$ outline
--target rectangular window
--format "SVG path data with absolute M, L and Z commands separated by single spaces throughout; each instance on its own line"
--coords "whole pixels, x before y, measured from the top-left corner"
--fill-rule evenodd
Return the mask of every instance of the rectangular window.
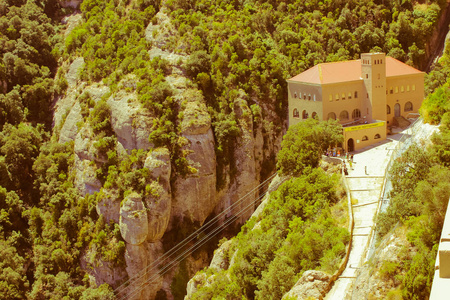
M 366 79 L 368 79 L 368 74 L 366 74 Z
M 335 96 L 337 102 L 339 99 L 339 94 L 337 94 Z
M 309 94 L 308 99 L 309 100 L 311 100 L 311 94 Z
M 350 91 L 348 94 L 348 99 L 351 99 L 352 97 L 352 93 Z
M 415 85 L 412 85 L 412 91 L 415 91 Z
M 408 84 L 406 90 L 408 93 L 410 90 L 410 86 Z
M 404 86 L 402 85 L 400 90 L 403 94 L 404 90 Z
M 342 100 L 345 100 L 345 93 L 342 93 Z
M 399 89 L 398 91 L 398 86 L 396 86 L 395 89 L 395 93 L 398 93 Z
M 306 100 L 306 93 L 303 94 L 303 99 Z
M 390 87 L 390 94 L 393 94 L 393 89 L 394 88 Z
M 333 101 L 332 94 L 329 94 L 329 101 Z

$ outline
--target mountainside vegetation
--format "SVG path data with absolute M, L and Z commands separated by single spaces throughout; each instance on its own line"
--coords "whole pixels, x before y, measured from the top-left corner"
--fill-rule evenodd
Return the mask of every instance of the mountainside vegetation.
M 425 121 L 434 124 L 440 124 L 439 131 L 431 136 L 431 143 L 415 144 L 409 147 L 405 153 L 394 162 L 389 174 L 393 187 L 390 195 L 391 201 L 386 210 L 378 215 L 378 232 L 381 238 L 395 230 L 400 226 L 406 228 L 406 237 L 412 249 L 403 249 L 401 256 L 397 261 L 385 261 L 379 271 L 388 280 L 394 282 L 395 289 L 390 292 L 392 297 L 401 295 L 405 299 L 423 299 L 429 297 L 435 271 L 435 263 L 441 232 L 450 195 L 450 185 L 447 178 L 450 174 L 450 117 L 448 72 L 450 65 L 449 44 L 447 40 L 443 55 L 439 60 L 434 69 L 426 78 L 426 86 L 428 94 L 422 105 L 420 111 Z
M 211 268 L 204 271 L 208 277 L 214 276 L 197 286 L 197 290 L 189 299 L 212 299 L 216 298 L 233 299 L 281 299 L 293 286 L 306 270 L 318 269 L 331 274 L 337 270 L 345 253 L 345 247 L 350 238 L 346 222 L 347 218 L 346 205 L 347 200 L 343 191 L 337 175 L 330 176 L 321 169 L 308 167 L 304 175 L 290 179 L 281 185 L 276 192 L 272 193 L 269 201 L 262 214 L 248 221 L 233 241 L 225 256 L 227 261 L 233 261 L 228 269 L 217 271 Z
M 66 76 L 69 64 L 81 56 L 85 62 L 79 74 L 79 101 L 82 119 L 78 125 L 88 124 L 92 131 L 95 177 L 103 187 L 116 189 L 122 199 L 133 190 L 143 197 L 157 193 L 150 187 L 148 170 L 143 166 L 148 150 L 137 149 L 121 154 L 117 151 L 118 139 L 112 127 L 111 111 L 107 98 L 117 92 L 136 93 L 142 110 L 150 111 L 154 117 L 149 141 L 154 148 L 165 147 L 169 150 L 172 180 L 197 172 L 189 163 L 184 140 L 180 138 L 186 102 L 175 99 L 175 89 L 167 77 L 175 70 L 167 59 L 149 56 L 149 50 L 158 48 L 184 57 L 177 64 L 191 89 L 198 90 L 211 118 L 217 159 L 217 190 L 224 187 L 228 173 L 239 171 L 233 156 L 243 131 L 239 123 L 240 118 L 250 117 L 255 127 L 261 128 L 267 144 L 269 131 L 281 137 L 285 124 L 287 100 L 286 79 L 318 63 L 359 58 L 361 52 L 380 51 L 419 68 L 428 60 L 426 48 L 446 1 L 441 0 L 423 3 L 414 1 L 287 1 L 123 0 L 84 0 L 80 6 L 81 22 L 69 32 L 61 18 L 77 10 L 62 7 L 57 0 L 1 0 L 0 5 L 0 251 L 0 299 L 114 299 L 113 288 L 108 284 L 96 286 L 86 269 L 102 262 L 109 268 L 124 268 L 126 243 L 121 235 L 118 222 L 107 219 L 95 208 L 103 193 L 82 194 L 75 184 L 74 166 L 75 156 L 74 142 L 58 143 L 60 128 L 53 118 L 55 103 L 67 96 L 69 85 Z M 307 167 L 292 173 L 300 176 L 284 184 L 260 219 L 260 230 L 249 223 L 237 238 L 239 250 L 230 294 L 264 298 L 264 294 L 280 295 L 305 269 L 318 268 L 332 273 L 348 239 L 348 233 L 336 225 L 334 205 L 339 200 L 336 196 L 336 176 L 326 176 L 321 170 Z M 161 32 L 145 32 L 149 25 L 157 25 L 159 13 L 166 16 L 166 40 L 162 44 L 156 39 Z M 107 86 L 110 91 L 99 100 L 83 90 L 84 86 L 94 84 Z M 275 152 L 262 162 L 262 177 L 275 172 Z M 443 63 L 433 82 L 437 88 L 447 76 L 447 64 Z M 435 149 L 439 159 L 446 159 L 448 152 L 443 138 Z M 239 110 L 240 99 L 246 99 L 250 111 L 243 115 Z M 320 253 L 300 247 L 311 242 L 319 245 Z M 226 284 L 217 287 L 218 292 L 226 294 Z M 263 243 L 261 248 L 250 247 L 260 239 Z M 300 254 L 291 252 L 292 246 L 303 249 Z M 262 267 L 256 270 L 249 270 L 253 263 Z M 274 232 L 266 241 L 266 230 Z M 228 278 L 217 276 L 226 283 Z M 243 284 L 237 287 L 235 279 Z

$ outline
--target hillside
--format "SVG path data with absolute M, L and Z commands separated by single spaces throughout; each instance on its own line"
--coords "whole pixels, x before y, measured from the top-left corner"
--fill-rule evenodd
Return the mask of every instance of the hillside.
M 420 68 L 427 64 L 434 39 L 439 30 L 439 18 L 446 7 L 446 1 L 386 3 L 382 1 L 219 1 L 135 0 L 35 1 L 7 0 L 0 3 L 0 248 L 2 252 L 0 280 L 0 299 L 101 299 L 116 298 L 119 285 L 132 277 L 128 290 L 142 286 L 150 276 L 133 279 L 146 265 L 167 251 L 209 219 L 228 208 L 276 171 L 276 158 L 286 126 L 286 79 L 320 62 L 359 58 L 361 52 L 379 51 Z M 182 299 L 187 280 L 210 262 L 217 240 L 193 254 L 181 265 L 146 286 L 135 298 L 175 297 Z M 250 212 L 236 220 L 236 233 L 249 216 Z M 326 226 L 332 226 L 336 222 L 323 215 Z M 248 203 L 244 203 L 229 214 L 234 215 Z

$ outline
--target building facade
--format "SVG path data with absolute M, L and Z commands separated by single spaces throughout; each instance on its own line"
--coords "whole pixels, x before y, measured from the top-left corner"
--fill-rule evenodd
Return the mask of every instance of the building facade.
M 396 117 L 402 117 L 406 118 L 412 113 L 417 113 L 424 97 L 424 73 L 391 57 L 386 57 L 384 53 L 364 53 L 359 60 L 319 64 L 288 80 L 289 126 L 311 117 L 316 117 L 320 120 L 337 119 L 344 127 L 344 149 L 349 152 L 360 149 L 386 139 L 387 127 L 394 125 Z

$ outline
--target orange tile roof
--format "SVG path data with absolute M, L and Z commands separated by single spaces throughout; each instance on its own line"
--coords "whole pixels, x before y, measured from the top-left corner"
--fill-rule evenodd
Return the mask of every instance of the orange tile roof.
M 289 81 L 294 81 L 315 84 L 326 84 L 361 80 L 361 60 L 353 60 L 351 61 L 345 61 L 319 64 L 289 79 Z M 422 73 L 422 72 L 391 57 L 386 57 L 386 77 Z
M 415 74 L 424 73 L 394 58 L 390 57 L 386 57 L 386 77 Z

